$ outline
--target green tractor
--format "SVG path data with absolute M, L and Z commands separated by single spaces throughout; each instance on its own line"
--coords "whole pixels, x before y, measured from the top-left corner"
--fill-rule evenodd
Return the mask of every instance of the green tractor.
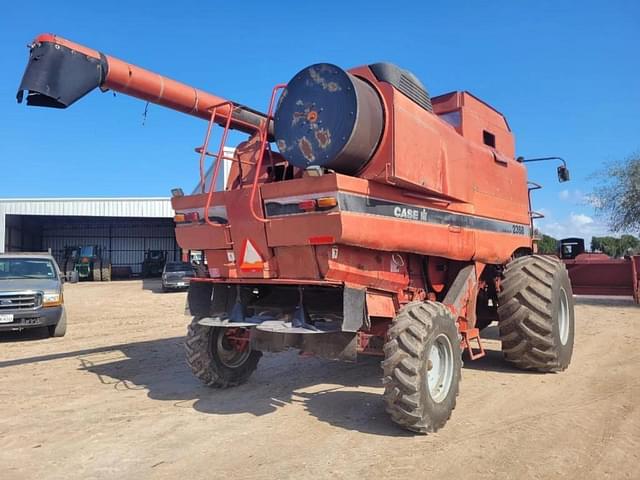
M 61 270 L 66 279 L 72 280 L 77 275 L 78 280 L 111 281 L 111 264 L 106 255 L 104 255 L 102 247 L 98 245 L 88 245 L 86 246 L 65 246 L 64 259 L 61 266 Z
M 161 276 L 167 259 L 167 252 L 162 250 L 146 250 L 142 266 L 142 278 L 153 277 L 157 277 Z

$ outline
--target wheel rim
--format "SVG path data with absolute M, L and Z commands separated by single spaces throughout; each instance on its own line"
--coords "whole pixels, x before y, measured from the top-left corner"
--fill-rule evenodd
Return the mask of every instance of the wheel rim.
M 447 396 L 451 387 L 453 377 L 454 365 L 453 349 L 449 338 L 444 334 L 440 334 L 435 339 L 429 351 L 427 370 L 427 385 L 430 395 L 434 402 L 439 403 L 443 401 Z
M 217 336 L 215 345 L 218 358 L 222 364 L 230 368 L 236 368 L 244 364 L 249 357 L 251 350 L 248 346 L 242 350 L 238 350 L 235 346 L 229 339 L 225 330 L 221 330 Z
M 558 314 L 558 324 L 560 337 L 560 341 L 562 345 L 566 345 L 568 340 L 570 327 L 569 314 L 569 304 L 567 295 L 565 290 L 562 287 L 560 290 L 560 302 Z

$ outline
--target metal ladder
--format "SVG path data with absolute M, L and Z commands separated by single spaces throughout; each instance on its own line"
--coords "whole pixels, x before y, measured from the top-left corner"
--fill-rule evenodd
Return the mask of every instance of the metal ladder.
M 226 226 L 219 223 L 213 223 L 209 218 L 209 211 L 222 160 L 240 161 L 237 159 L 224 157 L 224 151 L 231 126 L 234 104 L 229 100 L 209 107 L 211 114 L 202 146 L 195 149 L 200 155 L 200 170 L 201 192 L 207 195 L 204 211 L 204 221 L 210 226 L 217 228 Z M 269 127 L 273 119 L 273 112 L 278 91 L 285 88 L 287 84 L 278 84 L 272 90 L 269 106 L 265 121 L 259 126 L 252 125 L 237 119 L 233 120 L 235 124 L 240 124 L 250 129 L 254 129 L 260 140 L 258 157 L 256 163 L 250 198 L 250 211 L 255 220 L 264 223 L 269 222 L 263 215 L 256 212 L 254 203 L 259 177 L 266 150 L 271 155 L 269 140 Z M 212 153 L 208 151 L 212 131 L 220 108 L 229 106 L 229 112 L 224 123 L 220 144 L 217 153 Z M 205 157 L 214 157 L 211 179 L 207 188 L 206 182 Z

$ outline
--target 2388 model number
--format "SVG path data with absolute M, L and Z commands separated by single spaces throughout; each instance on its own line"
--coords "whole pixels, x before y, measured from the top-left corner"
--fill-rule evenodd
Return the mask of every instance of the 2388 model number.
M 524 235 L 525 233 L 525 228 L 523 225 L 519 225 L 513 224 L 512 227 L 512 232 L 513 234 Z

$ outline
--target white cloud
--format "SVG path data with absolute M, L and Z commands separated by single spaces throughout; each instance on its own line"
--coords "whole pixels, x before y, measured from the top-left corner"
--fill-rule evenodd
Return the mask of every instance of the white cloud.
M 581 190 L 577 189 L 573 190 L 565 189 L 559 192 L 558 195 L 559 199 L 563 201 L 567 201 L 573 204 L 580 205 L 589 204 L 589 196 L 585 195 Z
M 570 221 L 571 225 L 579 229 L 594 223 L 594 220 L 590 217 L 584 214 L 577 214 L 571 213 L 570 217 Z
M 568 216 L 563 219 L 553 220 L 547 218 L 535 223 L 535 225 L 541 232 L 559 239 L 571 237 L 575 237 L 584 238 L 588 246 L 592 236 L 612 235 L 606 225 L 583 213 L 579 212 L 571 212 Z

